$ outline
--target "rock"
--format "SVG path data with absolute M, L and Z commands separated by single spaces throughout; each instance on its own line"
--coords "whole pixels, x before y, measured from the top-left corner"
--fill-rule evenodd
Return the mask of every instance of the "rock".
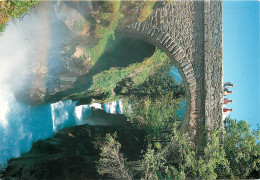
M 83 47 L 76 47 L 76 49 L 72 57 L 79 58 L 84 55 L 85 52 Z
M 88 36 L 89 34 L 90 27 L 90 23 L 86 21 L 84 17 L 76 10 L 72 8 L 71 8 L 64 3 L 62 2 L 57 2 L 54 6 L 54 8 L 56 12 L 57 17 L 65 23 L 68 28 L 69 29 L 74 33 L 79 36 Z

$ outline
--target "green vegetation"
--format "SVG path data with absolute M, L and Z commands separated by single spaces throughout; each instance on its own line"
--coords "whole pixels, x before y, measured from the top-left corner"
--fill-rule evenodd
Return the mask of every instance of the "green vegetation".
M 39 0 L 27 0 L 23 1 L 17 0 L 10 1 L 4 0 L 0 2 L 0 10 L 1 8 L 0 15 L 0 32 L 3 32 L 9 20 L 16 18 L 22 18 L 24 15 L 29 13 L 29 8 L 31 7 L 35 7 L 39 2 Z
M 180 103 L 184 98 L 184 89 L 183 85 L 177 85 L 174 79 L 169 74 L 170 67 L 169 62 L 166 57 L 164 64 L 159 67 L 153 69 L 153 74 L 150 74 L 145 81 L 140 84 L 138 84 L 133 81 L 129 81 L 122 83 L 118 83 L 115 90 L 116 94 L 124 95 L 124 113 L 127 117 L 129 121 L 136 125 L 138 127 L 145 130 L 148 135 L 147 136 L 148 141 L 150 141 L 167 136 L 167 131 L 169 131 L 170 124 L 177 119 L 174 113 L 179 109 Z
M 175 114 L 179 107 L 180 102 L 184 99 L 184 87 L 181 85 L 176 85 L 175 80 L 168 74 L 169 70 L 165 67 L 168 65 L 163 65 L 162 67 L 158 68 L 154 74 L 150 76 L 145 82 L 135 87 L 127 87 L 127 94 L 129 94 L 129 98 L 126 98 L 124 103 L 125 111 L 124 109 L 125 114 L 128 118 L 128 120 L 146 131 L 148 135 L 147 138 L 149 142 L 155 139 L 166 138 L 169 129 L 172 122 L 177 120 Z M 131 106 L 131 110 L 127 109 Z
M 101 92 L 108 93 L 112 94 L 112 90 L 116 87 L 117 83 L 127 77 L 132 76 L 132 80 L 134 84 L 134 86 L 137 86 L 143 83 L 153 72 L 153 71 L 159 67 L 169 59 L 165 53 L 158 49 L 157 49 L 153 55 L 142 62 L 132 64 L 125 68 L 120 69 L 116 68 L 113 68 L 107 71 L 104 71 L 94 76 L 93 79 L 94 81 L 91 89 L 94 90 Z M 110 97 L 113 98 L 115 97 Z
M 100 10 L 94 17 L 95 20 L 89 21 L 95 26 L 94 35 L 96 38 L 100 39 L 100 41 L 95 47 L 88 49 L 86 49 L 86 52 L 90 52 L 92 58 L 93 64 L 95 64 L 100 56 L 102 55 L 104 51 L 109 38 L 114 36 L 114 31 L 116 28 L 118 24 L 119 19 L 123 18 L 123 14 L 120 13 L 120 11 L 121 1 L 99 1 L 101 9 Z
M 170 60 L 165 53 L 158 49 L 157 49 L 154 54 L 150 57 L 145 59 L 141 62 L 132 64 L 127 67 L 123 68 L 111 68 L 110 70 L 102 71 L 102 72 L 95 75 L 94 75 L 93 79 L 93 83 L 90 89 L 92 91 L 90 92 L 95 92 L 95 94 L 107 94 L 106 99 L 102 99 L 102 102 L 105 102 L 118 99 L 120 98 L 120 94 L 114 92 L 118 84 L 122 81 L 127 78 L 130 78 L 132 82 L 133 82 L 132 87 L 135 87 L 140 86 L 152 75 L 156 76 L 155 70 L 170 62 Z M 75 95 L 68 97 L 76 100 L 83 99 L 88 97 L 90 96 L 89 91 L 84 91 L 86 92 L 79 93 L 73 94 Z M 130 88 L 131 87 L 126 87 L 126 88 Z
M 101 152 L 100 154 L 102 158 L 98 161 L 97 166 L 98 173 L 102 175 L 107 174 L 111 177 L 117 179 L 126 179 L 130 180 L 133 176 L 131 172 L 128 168 L 126 162 L 125 158 L 124 158 L 122 153 L 119 152 L 120 147 L 121 149 L 121 145 L 119 142 L 115 141 L 116 135 L 115 133 L 112 137 L 110 134 L 107 134 L 103 146 L 100 147 Z
M 134 163 L 121 159 L 122 163 L 124 160 L 128 166 L 128 174 L 137 174 L 133 179 L 199 179 L 230 179 L 259 178 L 259 162 L 260 154 L 259 143 L 256 143 L 257 132 L 259 135 L 259 130 L 255 132 L 251 130 L 245 121 L 235 122 L 237 121 L 227 118 L 225 126 L 225 133 L 219 130 L 215 130 L 208 132 L 210 135 L 202 154 L 197 152 L 196 148 L 189 137 L 189 135 L 178 131 L 178 122 L 173 123 L 173 127 L 167 142 L 158 146 L 148 145 L 147 151 L 143 156 L 141 160 Z M 109 154 L 115 147 L 113 146 L 119 142 L 115 142 L 110 144 L 112 145 L 106 148 L 106 153 L 100 154 L 100 158 L 99 165 L 102 164 L 103 159 L 106 158 L 105 154 Z M 98 166 L 103 173 L 109 167 L 113 166 L 107 158 L 106 162 L 107 162 L 106 166 Z M 137 169 L 130 164 L 137 164 L 138 162 L 141 168 Z M 124 156 L 120 152 L 120 148 L 117 152 L 122 157 Z M 111 173 L 111 171 L 106 171 L 107 175 Z M 111 138 L 115 141 L 115 137 L 108 136 Z M 223 144 L 223 138 L 224 140 L 224 147 Z M 120 146 L 116 146 L 117 149 Z
M 178 98 L 174 97 L 174 92 L 172 91 L 167 94 L 161 95 L 156 98 L 151 98 L 150 96 L 142 97 L 132 96 L 128 98 L 128 102 L 124 104 L 126 108 L 127 107 L 131 106 L 131 113 L 127 113 L 125 114 L 128 118 L 129 121 L 133 123 L 140 128 L 146 130 L 147 134 L 147 138 L 149 142 L 156 139 L 166 138 L 168 130 L 172 121 L 177 120 L 175 116 L 175 111 L 179 109 L 179 104 L 183 99 L 183 97 Z M 130 112 L 126 110 L 125 112 Z
M 260 130 L 254 131 L 251 129 L 249 124 L 245 121 L 241 121 L 235 122 L 237 121 L 228 117 L 225 121 L 226 132 L 224 142 L 224 146 L 227 158 L 230 163 L 231 169 L 231 178 L 236 178 L 234 179 L 242 178 L 242 179 L 250 177 L 250 173 L 251 173 L 255 170 L 259 172 L 260 164 L 260 151 L 259 136 Z M 256 144 L 256 138 L 259 141 Z

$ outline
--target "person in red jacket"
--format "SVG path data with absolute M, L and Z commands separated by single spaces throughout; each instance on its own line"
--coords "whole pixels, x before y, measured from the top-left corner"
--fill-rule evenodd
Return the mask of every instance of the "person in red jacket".
M 223 109 L 223 120 L 226 118 L 229 113 L 233 111 L 233 109 L 229 109 L 225 107 Z
M 229 112 L 233 111 L 232 107 L 231 109 L 228 109 L 224 107 L 223 110 L 223 112 Z
M 233 100 L 229 100 L 228 98 L 224 98 L 224 103 L 225 105 L 233 102 Z

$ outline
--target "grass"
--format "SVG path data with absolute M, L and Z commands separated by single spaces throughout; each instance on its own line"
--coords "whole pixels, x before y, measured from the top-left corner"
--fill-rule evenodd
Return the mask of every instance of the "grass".
M 109 38 L 109 37 L 110 36 L 106 37 L 105 38 L 100 40 L 98 44 L 92 48 L 86 49 L 85 48 L 85 52 L 90 52 L 91 57 L 92 59 L 93 65 L 98 61 L 99 57 L 103 54 L 107 43 Z
M 0 32 L 4 32 L 5 28 L 6 27 L 9 20 L 16 18 L 22 18 L 24 15 L 29 13 L 29 8 L 32 7 L 33 7 L 39 3 L 39 0 L 32 0 L 22 1 L 16 0 L 10 1 L 2 0 L 0 3 L 0 10 L 1 8 L 0 15 Z
M 91 88 L 92 90 L 101 92 L 106 93 L 112 94 L 112 89 L 115 88 L 117 83 L 125 78 L 131 76 L 129 75 L 134 75 L 133 80 L 135 86 L 137 86 L 141 84 L 152 74 L 154 70 L 161 66 L 167 59 L 167 55 L 163 52 L 161 50 L 157 49 L 153 55 L 151 57 L 144 59 L 144 61 L 140 63 L 136 63 L 132 64 L 125 68 L 119 69 L 113 68 L 109 70 L 101 72 L 102 73 L 96 74 L 93 78 L 93 84 Z M 111 100 L 116 97 L 115 96 L 111 96 L 109 100 Z

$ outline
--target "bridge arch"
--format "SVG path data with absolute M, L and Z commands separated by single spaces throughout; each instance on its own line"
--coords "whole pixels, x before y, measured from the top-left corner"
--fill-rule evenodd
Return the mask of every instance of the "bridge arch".
M 186 130 L 191 130 L 195 128 L 194 126 L 196 123 L 193 115 L 196 114 L 196 106 L 195 98 L 192 98 L 192 94 L 194 94 L 194 86 L 196 86 L 195 73 L 192 65 L 186 57 L 185 51 L 179 46 L 177 44 L 173 38 L 166 32 L 162 31 L 155 27 L 146 27 L 143 23 L 135 23 L 130 26 L 123 28 L 116 29 L 116 33 L 126 36 L 141 39 L 157 47 L 167 54 L 167 55 L 173 62 L 173 63 L 177 68 L 183 80 L 185 89 L 186 101 L 186 106 L 184 119 L 182 121 L 181 129 L 185 131 Z

